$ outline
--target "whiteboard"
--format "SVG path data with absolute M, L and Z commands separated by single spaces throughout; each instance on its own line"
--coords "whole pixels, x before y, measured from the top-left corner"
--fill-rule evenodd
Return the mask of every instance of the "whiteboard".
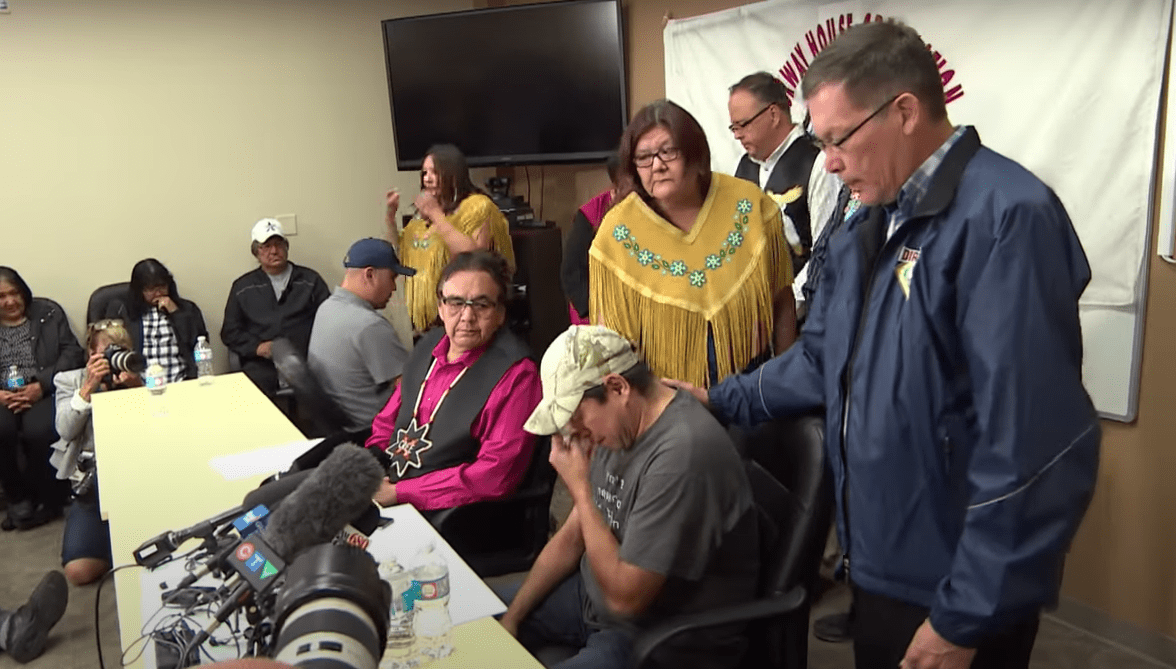
M 1080 314 L 1084 347 L 1083 370 L 1084 384 L 1100 415 L 1105 418 L 1127 422 L 1134 421 L 1137 411 L 1143 330 L 1144 326 L 1143 309 L 1147 299 L 1141 297 L 1134 307 L 1080 307 Z

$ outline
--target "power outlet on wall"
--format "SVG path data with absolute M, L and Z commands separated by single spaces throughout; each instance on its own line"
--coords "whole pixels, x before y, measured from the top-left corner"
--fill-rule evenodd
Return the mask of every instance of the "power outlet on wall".
M 281 224 L 287 236 L 297 235 L 297 218 L 296 214 L 283 214 L 275 216 L 275 217 Z

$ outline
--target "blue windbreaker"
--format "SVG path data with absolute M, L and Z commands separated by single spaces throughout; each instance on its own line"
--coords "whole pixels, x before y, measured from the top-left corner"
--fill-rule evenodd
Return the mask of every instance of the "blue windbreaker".
M 851 581 L 865 590 L 929 608 L 932 627 L 943 637 L 961 646 L 975 646 L 983 637 L 1057 602 L 1062 560 L 1090 500 L 1097 475 L 1100 428 L 1081 378 L 1082 348 L 1077 302 L 1090 278 L 1089 265 L 1063 205 L 1046 185 L 1018 164 L 982 146 L 970 127 L 948 152 L 915 208 L 915 215 L 886 240 L 887 217 L 880 206 L 858 211 L 831 240 L 824 272 L 803 332 L 795 346 L 751 373 L 733 377 L 710 390 L 711 405 L 724 420 L 747 425 L 824 406 L 826 413 L 826 447 L 835 482 L 838 531 Z

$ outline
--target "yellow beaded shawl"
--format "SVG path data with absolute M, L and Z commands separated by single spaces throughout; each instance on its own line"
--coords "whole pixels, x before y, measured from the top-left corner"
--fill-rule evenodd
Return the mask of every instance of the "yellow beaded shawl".
M 590 249 L 590 315 L 593 322 L 608 326 L 636 343 L 655 375 L 684 380 L 701 387 L 708 385 L 707 327 L 713 332 L 719 379 L 742 370 L 757 355 L 772 346 L 773 297 L 792 283 L 792 270 L 778 205 L 753 183 L 715 172 L 696 224 L 685 233 L 651 209 L 635 192 L 609 210 Z
M 417 271 L 416 275 L 405 280 L 407 306 L 414 328 L 419 331 L 425 331 L 438 316 L 437 284 L 441 271 L 451 258 L 448 247 L 423 219 L 412 219 L 400 233 L 399 255 L 403 264 Z M 485 222 L 489 221 L 490 250 L 495 251 L 506 259 L 512 275 L 516 268 L 508 222 L 494 203 L 485 195 L 474 193 L 462 200 L 456 210 L 445 217 L 457 230 L 473 238 Z

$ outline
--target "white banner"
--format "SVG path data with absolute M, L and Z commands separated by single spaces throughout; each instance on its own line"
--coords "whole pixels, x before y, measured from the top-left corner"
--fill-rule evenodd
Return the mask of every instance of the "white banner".
M 1149 224 L 1150 193 L 1154 177 L 1159 101 L 1172 0 L 1037 0 L 1031 3 L 1002 0 L 895 0 L 832 2 L 794 0 L 762 2 L 695 18 L 670 21 L 664 32 L 667 97 L 691 111 L 706 130 L 716 170 L 731 173 L 743 151 L 728 131 L 727 88 L 743 76 L 762 69 L 775 74 L 794 91 L 814 55 L 846 27 L 881 18 L 898 18 L 918 30 L 937 57 L 948 100 L 948 114 L 955 124 L 975 125 L 985 145 L 1022 163 L 1053 188 L 1068 209 L 1092 265 L 1093 278 L 1082 299 L 1083 304 L 1122 307 L 1136 304 Z M 794 117 L 804 113 L 794 106 Z

